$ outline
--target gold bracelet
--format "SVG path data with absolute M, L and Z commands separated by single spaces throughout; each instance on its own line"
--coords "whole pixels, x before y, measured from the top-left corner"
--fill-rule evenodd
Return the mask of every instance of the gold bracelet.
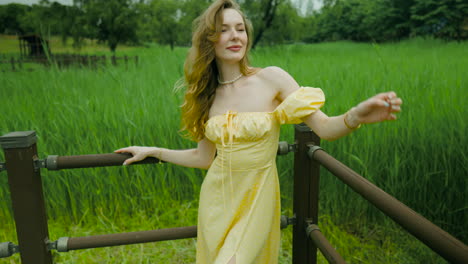
M 355 127 L 351 127 L 347 122 L 346 119 L 348 115 L 349 111 L 345 113 L 344 117 L 343 121 L 344 119 L 344 123 L 347 128 L 351 130 L 353 130 L 357 129 L 361 127 L 361 124 L 359 124 L 359 125 Z

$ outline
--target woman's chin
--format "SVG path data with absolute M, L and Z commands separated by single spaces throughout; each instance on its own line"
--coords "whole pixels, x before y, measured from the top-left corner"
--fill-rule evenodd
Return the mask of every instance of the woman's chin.
M 242 60 L 243 56 L 230 56 L 228 57 L 224 57 L 219 59 L 221 62 L 231 64 L 235 63 L 239 63 Z

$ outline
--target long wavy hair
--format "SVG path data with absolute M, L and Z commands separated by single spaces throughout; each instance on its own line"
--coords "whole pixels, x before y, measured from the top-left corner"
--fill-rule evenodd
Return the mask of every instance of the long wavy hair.
M 234 0 L 217 0 L 209 6 L 203 14 L 194 20 L 193 24 L 192 45 L 190 49 L 184 65 L 184 81 L 182 85 L 186 87 L 186 91 L 183 104 L 181 105 L 182 111 L 182 131 L 187 132 L 184 134 L 193 140 L 198 141 L 202 140 L 205 134 L 204 127 L 208 119 L 210 109 L 213 103 L 215 96 L 215 92 L 218 85 L 217 77 L 219 73 L 216 63 L 215 56 L 215 44 L 218 40 L 222 29 L 222 14 L 224 9 L 233 9 L 239 12 L 243 18 L 248 39 L 248 43 L 244 57 L 240 60 L 240 70 L 243 75 L 248 76 L 256 73 L 255 69 L 251 68 L 249 63 L 248 54 L 252 44 L 252 25 L 242 12 L 239 5 Z

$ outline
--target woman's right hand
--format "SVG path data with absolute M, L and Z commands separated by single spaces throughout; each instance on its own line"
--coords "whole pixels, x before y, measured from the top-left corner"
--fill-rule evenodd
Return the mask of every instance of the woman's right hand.
M 128 159 L 124 161 L 123 165 L 129 165 L 129 164 L 143 160 L 148 157 L 154 157 L 158 156 L 156 155 L 160 150 L 159 148 L 155 147 L 146 147 L 136 146 L 133 146 L 129 147 L 123 148 L 113 151 L 116 153 L 129 153 L 133 155 L 133 157 Z

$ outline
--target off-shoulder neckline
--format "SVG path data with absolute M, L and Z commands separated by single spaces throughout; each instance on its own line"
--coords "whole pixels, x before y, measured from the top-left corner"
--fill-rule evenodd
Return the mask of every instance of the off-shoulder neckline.
M 235 113 L 237 115 L 245 115 L 249 114 L 256 115 L 264 114 L 265 115 L 270 115 L 275 113 L 273 112 L 275 112 L 278 107 L 274 109 L 275 110 L 270 112 L 266 111 L 260 111 L 240 112 L 236 112 L 231 110 L 231 112 Z M 207 122 L 213 119 L 226 116 L 227 112 L 223 114 L 218 114 L 211 117 L 207 120 Z
M 212 119 L 225 116 L 229 111 L 230 111 L 236 114 L 236 115 L 243 114 L 259 114 L 270 115 L 275 113 L 279 107 L 283 105 L 291 96 L 301 90 L 305 89 L 305 87 L 301 87 L 296 90 L 290 93 L 273 111 L 249 111 L 239 112 L 231 110 L 226 111 L 224 114 L 218 114 L 208 118 L 207 122 L 211 120 Z

